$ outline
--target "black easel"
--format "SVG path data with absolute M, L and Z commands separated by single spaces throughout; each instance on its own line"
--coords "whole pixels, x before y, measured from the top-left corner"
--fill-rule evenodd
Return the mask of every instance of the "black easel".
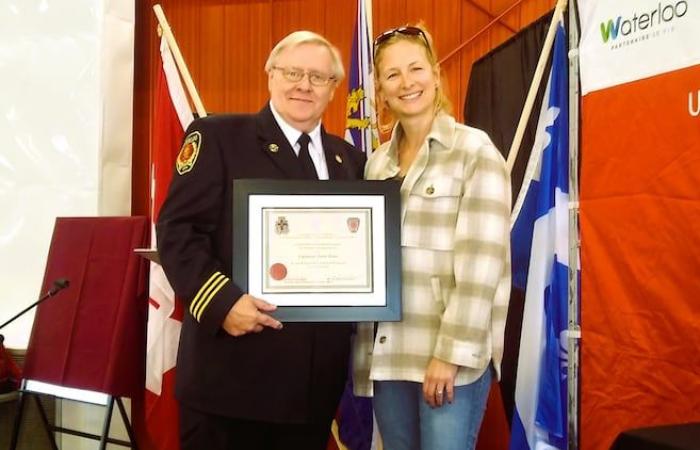
M 99 450 L 105 450 L 108 443 L 132 448 L 134 450 L 138 450 L 137 444 L 133 434 L 133 431 L 121 398 L 110 395 L 107 396 L 107 401 L 102 431 L 101 435 L 92 434 L 73 429 L 52 425 L 49 421 L 45 410 L 39 399 L 39 395 L 51 395 L 49 394 L 42 394 L 26 389 L 26 380 L 23 380 L 22 387 L 19 391 L 19 396 L 16 415 L 11 439 L 10 450 L 16 450 L 20 431 L 25 402 L 29 396 L 33 398 L 38 409 L 48 440 L 51 445 L 53 450 L 59 450 L 53 433 L 62 433 L 100 441 Z M 116 402 L 122 419 L 130 441 L 126 441 L 109 437 L 109 433 L 114 405 Z M 57 396 L 53 397 L 62 398 Z

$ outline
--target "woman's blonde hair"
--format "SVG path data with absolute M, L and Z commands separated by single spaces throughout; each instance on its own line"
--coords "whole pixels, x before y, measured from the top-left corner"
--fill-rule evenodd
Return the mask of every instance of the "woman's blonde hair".
M 423 47 L 427 59 L 431 67 L 440 80 L 436 87 L 435 104 L 435 113 L 444 112 L 451 115 L 452 105 L 447 94 L 432 37 L 423 23 L 414 24 L 389 30 L 379 35 L 375 41 L 374 48 L 374 72 L 376 96 L 379 100 L 381 96 L 379 69 L 384 50 L 396 42 L 405 41 L 417 44 Z M 392 130 L 396 122 L 395 117 L 383 100 L 377 105 L 378 127 L 383 134 Z

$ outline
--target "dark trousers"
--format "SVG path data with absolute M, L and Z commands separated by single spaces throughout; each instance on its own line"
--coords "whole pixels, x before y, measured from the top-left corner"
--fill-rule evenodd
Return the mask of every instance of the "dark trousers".
M 317 424 L 283 424 L 235 419 L 201 412 L 180 404 L 180 438 L 181 450 L 325 450 L 329 439 L 331 423 Z

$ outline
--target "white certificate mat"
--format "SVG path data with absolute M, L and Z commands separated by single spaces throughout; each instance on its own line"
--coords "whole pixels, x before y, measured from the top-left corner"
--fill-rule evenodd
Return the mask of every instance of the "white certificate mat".
M 248 201 L 249 239 L 248 262 L 248 293 L 280 306 L 371 306 L 386 305 L 384 221 L 385 214 L 384 197 L 380 195 L 289 195 L 251 194 Z

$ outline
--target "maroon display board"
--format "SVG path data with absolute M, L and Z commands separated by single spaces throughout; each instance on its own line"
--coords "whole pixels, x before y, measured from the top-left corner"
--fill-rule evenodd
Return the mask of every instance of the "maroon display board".
M 147 261 L 133 253 L 133 249 L 146 246 L 148 241 L 148 220 L 144 217 L 93 217 L 89 218 L 57 218 L 50 247 L 41 293 L 48 291 L 56 278 L 70 279 L 70 286 L 38 306 L 28 347 L 23 378 L 74 388 L 98 391 L 112 395 L 129 397 L 142 392 L 144 381 L 147 298 Z

